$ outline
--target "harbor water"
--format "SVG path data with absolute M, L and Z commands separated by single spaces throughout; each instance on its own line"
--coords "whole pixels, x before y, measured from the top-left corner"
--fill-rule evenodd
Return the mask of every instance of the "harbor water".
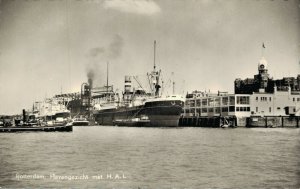
M 300 188 L 300 128 L 241 128 L 231 129 L 209 128 L 143 128 L 121 127 L 91 126 L 89 127 L 74 127 L 73 132 L 49 133 L 38 132 L 34 133 L 0 133 L 0 188 L 125 188 L 163 188 Z

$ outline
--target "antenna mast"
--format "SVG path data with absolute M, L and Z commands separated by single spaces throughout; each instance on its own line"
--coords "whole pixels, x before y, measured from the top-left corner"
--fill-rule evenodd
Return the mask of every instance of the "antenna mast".
M 175 82 L 173 80 L 173 91 L 172 91 L 174 95 L 175 91 Z
M 174 72 L 172 72 L 172 81 L 173 79 L 172 84 L 172 92 L 174 96 L 175 90 L 175 85 L 174 76 Z

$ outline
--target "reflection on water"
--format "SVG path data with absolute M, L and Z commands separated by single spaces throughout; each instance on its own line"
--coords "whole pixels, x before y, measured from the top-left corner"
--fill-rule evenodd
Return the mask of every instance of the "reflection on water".
M 119 127 L 74 127 L 74 131 L 70 133 L 0 133 L 0 150 L 1 154 L 0 167 L 0 188 L 39 188 L 43 187 L 58 188 L 64 187 L 69 188 L 149 188 L 270 188 L 274 187 L 300 188 L 300 129 L 271 128 L 267 129 L 262 128 L 252 129 L 241 128 L 233 129 L 189 128 L 141 128 Z

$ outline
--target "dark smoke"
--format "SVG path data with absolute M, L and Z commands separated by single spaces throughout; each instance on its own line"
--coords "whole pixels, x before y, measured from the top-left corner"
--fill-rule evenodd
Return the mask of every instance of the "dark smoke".
M 95 80 L 95 84 L 97 83 L 101 85 L 103 84 L 103 79 L 100 78 L 107 73 L 103 72 L 103 70 L 106 70 L 106 64 L 107 62 L 118 58 L 121 56 L 123 47 L 123 39 L 120 35 L 116 34 L 113 38 L 111 42 L 105 47 L 99 47 L 91 48 L 88 53 L 89 63 L 88 61 L 87 68 L 87 75 L 88 79 L 90 79 Z
M 113 59 L 118 58 L 121 54 L 123 46 L 123 38 L 119 35 L 115 35 L 113 40 L 112 42 L 109 46 L 108 57 L 109 59 Z
M 104 53 L 105 51 L 105 50 L 102 46 L 101 48 L 99 47 L 95 48 L 94 48 L 90 50 L 90 56 L 95 57 L 99 55 Z
M 89 80 L 90 79 L 94 80 L 95 78 L 95 74 L 93 70 L 88 70 L 87 76 Z

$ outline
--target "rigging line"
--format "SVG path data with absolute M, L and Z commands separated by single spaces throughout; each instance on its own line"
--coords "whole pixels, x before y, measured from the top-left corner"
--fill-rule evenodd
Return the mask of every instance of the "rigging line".
M 66 2 L 66 19 L 67 35 L 67 54 L 68 70 L 68 78 L 69 90 L 72 91 L 71 86 L 71 73 L 70 58 L 70 42 L 69 27 L 69 0 L 64 1 Z
M 141 87 L 145 92 L 145 90 L 142 86 L 138 80 L 136 76 L 133 76 L 133 77 L 138 84 L 140 88 Z
M 144 108 L 144 104 L 132 117 L 133 118 L 135 118 L 140 111 Z

